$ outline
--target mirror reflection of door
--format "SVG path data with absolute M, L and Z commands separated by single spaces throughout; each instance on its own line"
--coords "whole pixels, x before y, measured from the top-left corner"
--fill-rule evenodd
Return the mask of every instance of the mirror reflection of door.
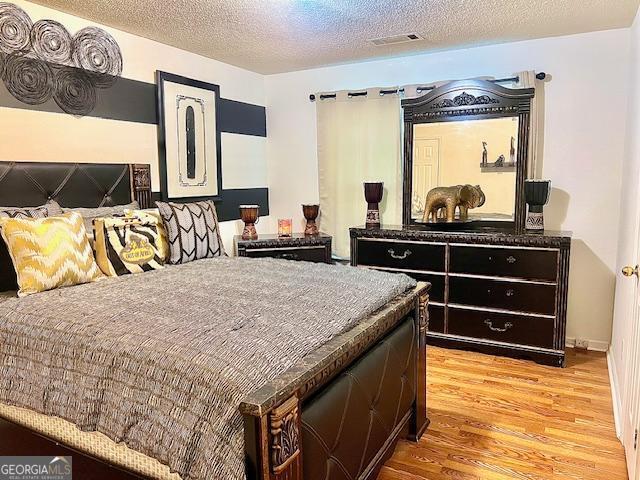
M 415 218 L 421 218 L 424 210 L 424 202 L 428 192 L 439 185 L 440 163 L 440 142 L 438 138 L 414 138 L 413 168 L 412 191 L 412 216 Z
M 196 170 L 196 153 L 195 130 L 195 118 L 193 106 L 188 106 L 186 110 L 185 120 L 186 126 L 186 137 L 187 159 L 187 178 L 194 179 Z

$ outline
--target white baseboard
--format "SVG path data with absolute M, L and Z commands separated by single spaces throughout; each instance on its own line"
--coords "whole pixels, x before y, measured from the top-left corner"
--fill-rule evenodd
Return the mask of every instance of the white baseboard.
M 620 394 L 620 390 L 615 365 L 614 357 L 609 349 L 607 352 L 607 361 L 610 383 L 611 392 L 612 398 L 614 419 L 616 434 L 620 440 L 622 437 L 622 427 L 620 415 L 622 410 L 622 406 Z
M 588 340 L 588 345 L 587 350 L 603 352 L 608 352 L 609 346 L 608 342 L 593 340 Z M 572 337 L 566 337 L 566 348 L 576 348 L 576 339 Z

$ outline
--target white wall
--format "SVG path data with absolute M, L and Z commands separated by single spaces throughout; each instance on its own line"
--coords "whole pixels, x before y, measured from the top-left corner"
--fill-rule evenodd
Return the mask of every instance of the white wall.
M 638 85 L 640 78 L 640 13 L 636 18 L 630 31 L 631 41 L 629 86 L 626 137 L 626 146 L 623 167 L 619 229 L 619 238 L 617 256 L 615 304 L 612 339 L 610 350 L 610 357 L 612 365 L 615 400 L 619 406 L 626 393 L 626 374 L 630 366 L 625 364 L 625 339 L 630 338 L 634 319 L 631 315 L 631 307 L 635 300 L 635 278 L 626 278 L 620 272 L 623 266 L 637 264 L 638 238 L 637 224 L 640 213 L 639 209 L 640 155 L 640 141 L 638 137 L 640 126 L 640 93 Z
M 157 134 L 155 125 L 88 117 L 78 118 L 65 114 L 6 108 L 0 108 L 0 160 L 63 162 L 130 163 L 151 163 L 153 190 L 159 191 Z M 35 21 L 45 18 L 60 21 L 72 34 L 89 25 L 99 26 L 109 32 L 119 44 L 123 57 L 123 77 L 155 84 L 155 71 L 160 70 L 220 85 L 220 93 L 223 98 L 261 105 L 265 104 L 264 76 L 137 36 L 22 0 L 13 0 Z M 266 138 L 222 133 L 223 188 L 242 188 L 267 187 L 266 156 Z M 223 222 L 221 228 L 226 249 L 231 252 L 233 234 L 241 232 L 241 221 Z M 269 228 L 268 218 L 258 225 L 259 229 Z
M 397 58 L 266 76 L 267 120 L 270 139 L 267 146 L 269 184 L 271 189 L 271 214 L 275 217 L 293 217 L 298 228 L 302 228 L 301 203 L 318 200 L 315 107 L 308 99 L 309 94 L 320 91 L 412 84 L 487 75 L 501 77 L 523 70 L 545 71 L 552 77 L 545 85 L 546 111 L 543 176 L 552 179 L 555 188 L 546 211 L 547 228 L 574 231 L 570 285 L 568 336 L 592 340 L 595 347 L 606 348 L 610 338 L 612 316 L 620 199 L 621 168 L 624 150 L 628 77 L 629 29 L 608 31 Z

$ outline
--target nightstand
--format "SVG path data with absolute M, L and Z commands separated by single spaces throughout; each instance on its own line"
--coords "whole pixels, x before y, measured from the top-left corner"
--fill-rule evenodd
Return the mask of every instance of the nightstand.
M 302 233 L 296 233 L 289 237 L 279 237 L 276 235 L 260 235 L 256 240 L 243 240 L 240 235 L 236 235 L 234 239 L 237 255 L 256 258 L 261 257 L 269 257 L 293 260 L 314 262 L 321 263 L 332 263 L 331 256 L 331 251 L 332 237 L 326 234 L 320 233 L 316 236 L 306 236 Z

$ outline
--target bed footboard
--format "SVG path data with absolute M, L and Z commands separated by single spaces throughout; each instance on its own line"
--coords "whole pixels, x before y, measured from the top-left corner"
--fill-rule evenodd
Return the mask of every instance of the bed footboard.
M 429 423 L 426 414 L 426 341 L 428 285 L 420 284 L 416 289 L 388 305 L 357 327 L 335 339 L 304 359 L 304 364 L 293 368 L 254 394 L 240 406 L 245 419 L 245 447 L 247 463 L 247 480 L 270 480 L 373 479 L 392 452 L 398 439 L 404 434 L 413 440 L 419 439 Z

